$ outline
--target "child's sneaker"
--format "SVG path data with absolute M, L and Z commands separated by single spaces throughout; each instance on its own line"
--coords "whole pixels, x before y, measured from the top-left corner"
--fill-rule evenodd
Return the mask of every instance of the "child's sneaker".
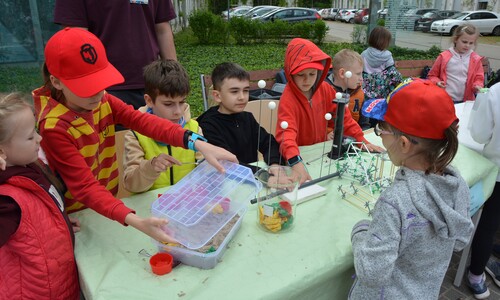
M 496 285 L 500 287 L 500 263 L 495 260 L 491 258 L 490 258 L 487 263 L 485 270 L 492 278 Z
M 483 272 L 481 280 L 479 283 L 471 283 L 469 278 L 467 275 L 467 284 L 471 290 L 473 294 L 476 299 L 484 299 L 488 298 L 490 294 L 489 290 L 486 285 L 485 279 L 485 275 Z

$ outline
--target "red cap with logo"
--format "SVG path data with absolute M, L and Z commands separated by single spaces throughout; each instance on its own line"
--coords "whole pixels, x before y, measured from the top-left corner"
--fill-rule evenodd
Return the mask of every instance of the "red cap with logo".
M 409 79 L 402 83 L 392 91 L 386 99 L 370 99 L 365 101 L 362 112 L 364 116 L 384 121 L 395 127 L 404 133 L 418 137 L 432 139 L 443 139 L 445 136 L 445 130 L 450 127 L 452 123 L 458 120 L 455 112 L 455 108 L 452 100 L 446 91 L 427 80 L 417 79 Z
M 121 83 L 125 80 L 120 73 L 107 59 L 105 49 L 102 43 L 95 35 L 84 29 L 67 27 L 54 34 L 49 40 L 45 48 L 45 60 L 49 73 L 57 78 L 75 94 L 79 97 L 86 98 L 90 97 L 102 91 L 108 87 L 117 84 Z

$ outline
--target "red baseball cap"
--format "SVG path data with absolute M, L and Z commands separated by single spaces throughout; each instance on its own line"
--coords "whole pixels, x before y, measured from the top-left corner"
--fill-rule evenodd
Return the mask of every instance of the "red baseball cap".
M 428 80 L 415 79 L 411 79 L 402 83 L 392 91 L 386 99 L 371 99 L 364 102 L 362 112 L 365 116 L 385 121 L 401 131 L 412 136 L 431 139 L 445 139 L 445 131 L 454 122 L 458 120 L 453 102 L 451 98 L 446 91 Z
M 294 75 L 306 69 L 311 69 L 309 68 L 320 70 L 324 70 L 324 65 L 319 61 L 315 61 L 311 62 L 305 63 L 299 66 L 290 73 L 293 75 Z
M 61 30 L 52 36 L 47 43 L 45 49 L 45 60 L 49 73 L 57 78 L 75 94 L 79 97 L 85 98 L 90 97 L 102 91 L 110 86 L 124 82 L 124 78 L 120 73 L 107 59 L 105 49 L 102 43 L 95 35 L 84 29 L 67 27 Z

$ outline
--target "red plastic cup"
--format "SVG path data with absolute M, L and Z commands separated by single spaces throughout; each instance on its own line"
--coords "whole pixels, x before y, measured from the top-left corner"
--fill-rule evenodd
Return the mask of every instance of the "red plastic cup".
M 157 275 L 163 275 L 171 272 L 172 268 L 173 260 L 173 256 L 168 253 L 157 253 L 150 258 L 150 263 L 153 273 Z

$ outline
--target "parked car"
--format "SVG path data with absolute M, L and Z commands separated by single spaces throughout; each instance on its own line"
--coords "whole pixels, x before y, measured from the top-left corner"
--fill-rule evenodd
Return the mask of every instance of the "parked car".
M 369 15 L 370 17 L 369 13 L 368 15 L 363 16 L 362 20 L 362 24 L 368 24 L 369 20 Z
M 354 9 L 346 9 L 341 12 L 340 21 L 342 21 L 348 23 L 354 23 L 354 20 L 355 12 L 358 10 Z
M 229 10 L 229 12 L 227 11 L 222 12 L 222 14 L 223 18 L 227 20 L 228 19 L 234 17 L 239 17 L 243 15 L 253 8 L 249 6 L 238 6 L 240 7 L 236 7 Z
M 321 17 L 323 17 L 323 20 L 334 20 L 334 18 L 337 13 L 339 9 L 337 8 L 328 8 L 330 9 L 326 9 L 326 11 L 322 14 L 325 15 Z
M 466 23 L 470 23 L 477 27 L 481 34 L 490 34 L 498 36 L 500 35 L 500 15 L 489 11 L 465 11 L 455 15 L 451 18 L 437 21 L 433 22 L 431 26 L 431 32 L 445 34 L 453 34 L 454 30 L 460 25 Z
M 388 12 L 388 8 L 385 8 L 377 11 L 377 15 L 379 19 L 385 19 Z
M 422 32 L 426 32 L 430 31 L 431 25 L 434 21 L 436 21 L 446 19 L 451 17 L 458 13 L 460 13 L 459 11 L 449 10 L 442 10 L 440 11 L 434 11 L 425 13 L 424 15 L 417 20 L 417 30 L 421 30 Z
M 289 8 L 280 8 L 272 11 L 262 16 L 253 18 L 253 19 L 257 20 L 266 21 L 282 20 L 288 22 L 311 21 L 315 21 L 322 18 L 317 11 L 313 9 L 304 8 L 296 7 L 291 7 Z
M 257 6 L 248 11 L 243 17 L 250 18 L 252 18 L 264 15 L 265 14 L 276 9 L 281 8 L 277 6 L 262 5 L 264 6 Z
M 368 8 L 364 8 L 359 10 L 355 13 L 355 15 L 353 21 L 353 22 L 357 24 L 361 24 L 363 21 L 363 17 L 369 15 L 370 13 L 370 9 Z
M 436 11 L 438 10 L 434 8 L 413 8 L 415 9 L 410 9 L 403 14 L 402 22 L 402 26 L 404 29 L 411 30 L 417 30 L 418 23 L 418 19 L 427 12 Z
M 340 8 L 342 9 L 339 9 L 333 18 L 334 21 L 341 21 L 342 19 L 342 13 L 345 12 L 346 9 L 344 8 Z

